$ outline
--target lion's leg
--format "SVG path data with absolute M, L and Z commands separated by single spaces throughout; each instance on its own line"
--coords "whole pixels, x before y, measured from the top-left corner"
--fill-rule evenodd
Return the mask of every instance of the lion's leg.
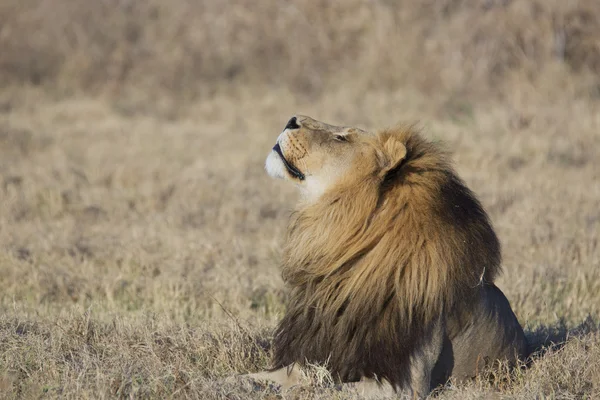
M 420 348 L 416 349 L 411 358 L 411 380 L 410 387 L 413 398 L 425 398 L 430 392 L 432 388 L 432 372 L 441 354 L 444 342 L 445 328 L 442 317 L 440 317 L 433 327 L 429 339 Z
M 274 382 L 280 385 L 282 390 L 285 390 L 293 386 L 300 384 L 303 375 L 299 367 L 294 364 L 272 371 L 266 371 L 243 375 L 241 376 L 257 380 L 265 380 Z
M 362 378 L 359 382 L 345 383 L 342 385 L 351 388 L 357 392 L 362 398 L 369 399 L 380 399 L 393 397 L 397 397 L 397 394 L 394 390 L 392 386 L 387 381 L 381 382 L 371 378 Z

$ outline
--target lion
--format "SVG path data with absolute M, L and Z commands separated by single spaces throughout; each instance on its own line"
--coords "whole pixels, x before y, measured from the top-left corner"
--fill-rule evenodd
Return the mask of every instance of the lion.
M 325 365 L 337 382 L 391 387 L 395 391 L 421 398 L 452 378 L 460 381 L 471 378 L 499 361 L 513 366 L 527 357 L 527 340 L 506 296 L 493 282 L 501 270 L 501 247 L 487 214 L 474 194 L 457 175 L 450 164 L 450 158 L 439 144 L 426 140 L 414 127 L 398 127 L 373 133 L 353 127 L 332 126 L 298 114 L 290 119 L 267 158 L 265 168 L 270 176 L 290 181 L 300 189 L 301 199 L 290 220 L 282 257 L 282 275 L 289 292 L 286 312 L 276 328 L 273 343 L 273 369 L 251 377 L 272 380 L 287 388 L 301 381 L 300 367 L 315 363 Z

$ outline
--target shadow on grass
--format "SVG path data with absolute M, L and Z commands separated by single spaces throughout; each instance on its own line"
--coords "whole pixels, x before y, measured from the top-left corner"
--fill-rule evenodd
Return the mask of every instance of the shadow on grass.
M 600 321 L 594 320 L 589 314 L 586 319 L 577 326 L 569 328 L 563 319 L 552 325 L 543 325 L 534 330 L 526 330 L 525 333 L 528 343 L 528 351 L 529 355 L 527 365 L 529 365 L 537 359 L 541 358 L 550 351 L 555 351 L 559 350 L 565 346 L 571 338 L 582 337 L 592 333 L 600 332 Z

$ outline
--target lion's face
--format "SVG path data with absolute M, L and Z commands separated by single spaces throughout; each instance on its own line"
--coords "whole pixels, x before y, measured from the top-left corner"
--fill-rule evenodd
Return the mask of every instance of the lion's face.
M 342 183 L 351 177 L 355 181 L 376 172 L 382 161 L 381 153 L 378 149 L 376 135 L 357 128 L 336 126 L 331 125 L 317 121 L 309 117 L 299 115 L 291 118 L 278 138 L 276 143 L 266 160 L 266 169 L 270 176 L 287 180 L 297 184 L 308 199 L 315 199 L 332 187 Z

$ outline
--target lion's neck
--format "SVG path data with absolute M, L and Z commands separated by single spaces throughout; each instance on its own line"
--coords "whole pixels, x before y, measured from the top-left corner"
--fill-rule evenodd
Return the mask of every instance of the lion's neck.
M 364 250 L 363 246 L 368 246 L 370 241 L 368 225 L 378 206 L 378 197 L 377 183 L 366 180 L 363 184 L 340 191 L 324 193 L 315 203 L 301 203 L 290 220 L 283 260 L 283 276 L 288 284 L 294 285 L 329 275 L 341 268 Z

